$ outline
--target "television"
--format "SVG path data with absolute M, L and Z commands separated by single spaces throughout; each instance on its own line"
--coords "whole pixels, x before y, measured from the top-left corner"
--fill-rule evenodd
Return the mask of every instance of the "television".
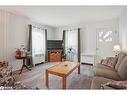
M 63 49 L 63 40 L 47 40 L 47 49 L 50 50 L 58 50 Z

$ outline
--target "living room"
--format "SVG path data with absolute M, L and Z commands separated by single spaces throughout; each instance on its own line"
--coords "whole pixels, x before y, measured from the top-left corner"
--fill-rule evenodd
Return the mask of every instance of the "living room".
M 24 84 L 17 88 L 14 87 L 13 89 L 113 89 L 114 86 L 107 86 L 106 83 L 114 81 L 123 82 L 126 84 L 126 72 L 125 72 L 118 76 L 122 79 L 111 77 L 115 75 L 110 75 L 111 71 L 107 73 L 107 69 L 102 73 L 103 66 L 97 67 L 98 63 L 100 63 L 101 59 L 105 59 L 108 57 L 113 57 L 118 56 L 117 60 L 122 59 L 123 53 L 121 56 L 119 52 L 126 52 L 127 48 L 126 26 L 127 22 L 127 6 L 1 6 L 0 15 L 1 26 L 0 31 L 1 31 L 0 38 L 0 42 L 1 46 L 0 51 L 1 52 L 0 57 L 1 62 L 5 63 L 8 62 L 8 65 L 12 67 L 11 72 L 15 82 L 14 84 L 19 86 L 18 84 Z M 103 83 L 98 83 L 104 78 L 100 78 L 100 76 L 109 79 L 109 80 Z M 23 55 L 24 52 L 27 53 L 28 63 L 25 63 L 26 59 L 26 55 Z M 101 67 L 100 71 L 96 71 L 96 69 Z M 64 69 L 59 65 L 64 64 Z M 127 85 L 125 86 L 122 89 L 126 89 Z M 67 67 L 72 70 L 66 69 Z M 52 57 L 56 55 L 58 57 Z M 123 63 L 126 63 L 125 59 Z M 98 72 L 100 74 L 95 75 Z M 52 74 L 49 77 L 49 73 Z M 124 77 L 120 76 L 124 74 Z M 103 63 L 105 64 L 106 59 Z M 61 72 L 63 73 L 58 73 L 58 71 Z M 126 69 L 125 67 L 121 69 Z M 96 87 L 96 82 L 97 82 L 97 86 Z M 124 65 L 126 68 L 126 64 Z M 63 79 L 59 78 L 62 77 Z

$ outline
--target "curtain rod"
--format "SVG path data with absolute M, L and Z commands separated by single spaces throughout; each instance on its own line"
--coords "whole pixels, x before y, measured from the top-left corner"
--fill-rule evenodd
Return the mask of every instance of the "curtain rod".
M 34 25 L 32 25 L 33 28 L 37 28 L 40 29 L 45 30 L 46 28 L 39 27 Z
M 76 28 L 72 29 L 63 29 L 66 31 L 71 31 L 81 29 L 79 28 Z

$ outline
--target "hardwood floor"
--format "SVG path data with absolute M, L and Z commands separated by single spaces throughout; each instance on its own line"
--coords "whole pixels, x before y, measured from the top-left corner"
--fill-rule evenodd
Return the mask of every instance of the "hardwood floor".
M 47 89 L 45 85 L 45 69 L 52 66 L 56 64 L 60 64 L 57 62 L 50 62 L 52 63 L 47 63 L 39 65 L 35 66 L 37 67 L 32 68 L 32 70 L 30 71 L 26 70 L 25 69 L 21 75 L 17 74 L 15 75 L 15 79 L 16 81 L 20 81 L 24 84 L 34 88 L 35 87 L 39 87 L 41 89 Z M 90 87 L 91 81 L 94 74 L 93 73 L 93 66 L 81 64 L 81 74 L 77 74 L 77 70 L 74 71 L 67 79 L 67 89 L 89 89 Z M 53 75 L 49 75 L 49 85 L 50 89 L 62 89 L 62 84 L 61 80 L 62 81 L 61 77 L 60 77 Z

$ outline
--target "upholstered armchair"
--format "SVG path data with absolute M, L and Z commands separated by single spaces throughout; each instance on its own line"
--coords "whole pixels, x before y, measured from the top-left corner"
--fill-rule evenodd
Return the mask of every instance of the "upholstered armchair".
M 8 62 L 2 61 L 4 62 L 0 62 L 0 86 L 12 86 L 14 83 L 14 77 L 12 75 L 12 66 L 9 65 Z

